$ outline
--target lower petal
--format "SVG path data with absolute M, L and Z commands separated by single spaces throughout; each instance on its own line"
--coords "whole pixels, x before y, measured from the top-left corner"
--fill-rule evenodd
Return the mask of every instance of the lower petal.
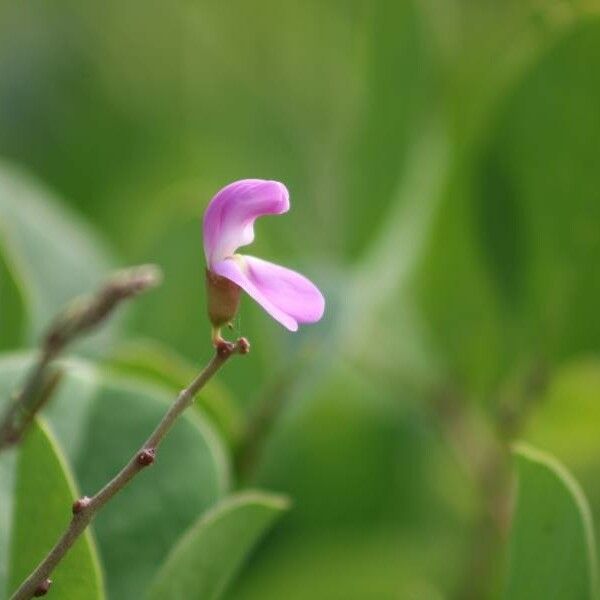
M 275 319 L 291 331 L 297 331 L 299 323 L 312 323 L 318 321 L 323 316 L 325 302 L 321 293 L 315 285 L 305 277 L 296 272 L 278 265 L 250 256 L 237 256 L 225 259 L 212 266 L 212 270 L 217 274 L 229 279 L 238 285 L 256 301 Z

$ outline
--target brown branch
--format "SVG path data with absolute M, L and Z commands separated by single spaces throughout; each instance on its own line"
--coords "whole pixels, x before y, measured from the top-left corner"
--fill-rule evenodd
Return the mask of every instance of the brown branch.
M 112 276 L 97 293 L 91 296 L 76 299 L 62 312 L 56 317 L 43 338 L 37 360 L 30 371 L 20 392 L 13 397 L 0 421 L 0 451 L 20 442 L 26 430 L 36 414 L 47 400 L 60 378 L 60 371 L 52 368 L 51 364 L 71 342 L 94 329 L 106 319 L 123 300 L 133 297 L 159 284 L 162 278 L 160 270 L 152 265 L 145 265 L 121 271 Z
M 191 405 L 195 396 L 233 354 L 248 354 L 250 345 L 245 338 L 239 338 L 236 343 L 222 342 L 217 348 L 214 356 L 207 365 L 186 388 L 182 390 L 153 432 L 116 476 L 91 498 L 82 497 L 73 504 L 73 517 L 67 529 L 48 554 L 13 595 L 11 600 L 28 600 L 35 595 L 45 594 L 48 590 L 51 580 L 48 579 L 52 572 L 99 511 L 111 498 L 121 490 L 143 469 L 154 462 L 157 448 L 178 417 Z

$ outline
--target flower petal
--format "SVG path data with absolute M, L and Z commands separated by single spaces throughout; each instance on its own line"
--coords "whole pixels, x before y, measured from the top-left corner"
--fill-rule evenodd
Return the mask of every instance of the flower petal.
M 291 331 L 297 331 L 299 323 L 312 323 L 318 321 L 323 315 L 325 303 L 323 296 L 316 286 L 305 277 L 296 272 L 278 265 L 247 255 L 237 255 L 214 264 L 212 270 L 216 273 L 236 283 L 264 308 L 270 315 Z
M 213 198 L 205 211 L 203 226 L 204 249 L 208 266 L 212 267 L 215 263 L 233 255 L 240 246 L 250 244 L 254 238 L 253 224 L 257 217 L 270 214 L 281 214 L 289 210 L 289 194 L 287 189 L 281 182 L 255 179 L 247 179 L 232 183 L 220 190 Z

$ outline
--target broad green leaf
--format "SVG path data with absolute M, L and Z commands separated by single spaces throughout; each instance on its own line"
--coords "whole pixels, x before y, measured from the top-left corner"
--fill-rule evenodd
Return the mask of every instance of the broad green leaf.
M 516 505 L 509 548 L 509 562 L 505 596 L 506 600 L 527 600 L 553 598 L 557 600 L 588 600 L 596 598 L 597 589 L 597 572 L 593 524 L 588 503 L 579 485 L 567 470 L 552 457 L 524 444 L 518 444 L 514 451 L 517 469 L 517 480 Z
M 10 544 L 8 591 L 14 591 L 44 557 L 66 528 L 71 518 L 71 505 L 78 494 L 70 471 L 57 442 L 42 421 L 35 421 L 19 450 L 14 477 L 14 497 L 12 503 L 13 521 L 11 529 Z M 96 549 L 91 533 L 87 531 L 82 535 L 52 574 L 52 594 L 59 598 L 68 598 L 72 600 L 89 600 L 105 598 L 104 586 Z
M 158 600 L 168 598 L 175 600 L 215 600 L 221 596 L 259 540 L 274 522 L 289 505 L 285 497 L 258 492 L 244 492 L 227 498 L 204 515 L 187 531 L 174 548 L 157 575 L 151 591 L 151 599 Z
M 23 309 L 27 316 L 27 328 L 20 342 L 34 342 L 59 309 L 76 296 L 90 292 L 99 286 L 112 263 L 108 253 L 93 231 L 82 221 L 61 205 L 58 199 L 33 178 L 22 171 L 5 163 L 0 163 L 0 252 L 6 267 L 0 271 L 0 276 L 5 277 L 11 276 L 24 304 Z M 114 333 L 115 322 L 111 320 L 84 346 L 89 349 L 106 343 Z M 1 283 L 0 291 L 10 284 Z
M 142 473 L 104 508 L 93 524 L 106 574 L 108 595 L 116 600 L 142 597 L 155 571 L 164 560 L 173 543 L 193 522 L 199 512 L 211 506 L 225 494 L 229 486 L 228 460 L 220 440 L 199 411 L 190 411 L 177 422 L 161 446 L 155 464 Z M 82 493 L 92 495 L 112 477 L 139 447 L 156 425 L 175 397 L 175 393 L 132 377 L 117 377 L 81 361 L 68 360 L 63 363 L 65 375 L 57 392 L 45 410 L 47 421 L 61 443 L 78 479 Z M 21 380 L 27 360 L 23 355 L 9 355 L 0 360 L 0 399 Z

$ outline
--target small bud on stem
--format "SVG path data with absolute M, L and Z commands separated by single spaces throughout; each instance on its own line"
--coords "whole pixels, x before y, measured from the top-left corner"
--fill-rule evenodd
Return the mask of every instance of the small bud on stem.
M 39 584 L 39 585 L 34 592 L 34 596 L 37 597 L 41 597 L 46 595 L 51 587 L 52 581 L 51 579 L 47 578 Z
M 74 502 L 72 506 L 72 510 L 73 514 L 79 514 L 90 504 L 91 500 L 88 496 L 83 496 Z
M 248 354 L 250 351 L 250 344 L 247 338 L 242 337 L 240 338 L 239 338 L 237 342 L 237 346 L 239 354 L 243 354 L 241 355 Z
M 148 466 L 154 463 L 155 459 L 155 448 L 145 448 L 138 453 L 137 458 L 137 463 L 142 466 Z

